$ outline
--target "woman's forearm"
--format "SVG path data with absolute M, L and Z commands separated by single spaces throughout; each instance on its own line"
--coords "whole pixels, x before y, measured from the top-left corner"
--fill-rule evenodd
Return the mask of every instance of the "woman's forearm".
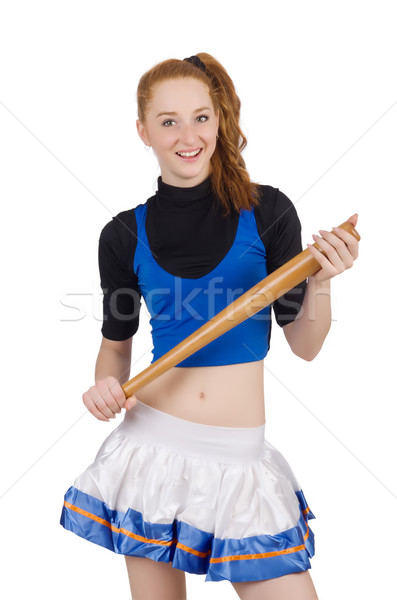
M 110 375 L 114 376 L 118 380 L 121 385 L 125 383 L 129 380 L 130 374 L 131 361 L 129 356 L 122 354 L 111 348 L 105 347 L 101 347 L 97 359 L 95 369 L 95 382 Z
M 310 361 L 318 354 L 329 331 L 331 323 L 330 279 L 317 284 L 313 278 L 309 277 L 305 294 L 301 309 L 294 322 L 289 324 L 284 327 L 286 338 L 294 353 L 304 359 Z

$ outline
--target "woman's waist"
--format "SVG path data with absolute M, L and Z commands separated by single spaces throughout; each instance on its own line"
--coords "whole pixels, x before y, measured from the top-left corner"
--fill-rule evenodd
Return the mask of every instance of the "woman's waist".
M 217 462 L 225 462 L 238 463 L 255 460 L 263 457 L 266 450 L 265 443 L 265 424 L 254 427 L 237 427 L 217 426 L 188 421 L 164 412 L 138 401 L 132 409 L 126 412 L 123 420 L 117 429 L 120 434 L 126 436 L 134 442 L 162 448 L 165 447 L 181 456 L 195 456 Z
M 174 367 L 149 384 L 137 391 L 135 395 L 139 401 L 156 409 L 180 418 L 198 423 L 228 427 L 256 427 L 265 424 L 265 418 L 263 380 L 263 361 L 253 361 L 253 362 L 211 367 L 190 367 L 184 368 Z

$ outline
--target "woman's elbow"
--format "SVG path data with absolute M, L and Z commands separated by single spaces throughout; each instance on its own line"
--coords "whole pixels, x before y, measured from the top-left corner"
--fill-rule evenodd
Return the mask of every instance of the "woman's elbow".
M 318 354 L 320 350 L 309 352 L 306 350 L 304 351 L 295 349 L 291 347 L 293 354 L 302 359 L 308 362 L 311 362 Z
M 310 362 L 318 355 L 319 351 L 316 352 L 311 354 L 302 355 L 298 355 L 299 357 L 308 362 Z

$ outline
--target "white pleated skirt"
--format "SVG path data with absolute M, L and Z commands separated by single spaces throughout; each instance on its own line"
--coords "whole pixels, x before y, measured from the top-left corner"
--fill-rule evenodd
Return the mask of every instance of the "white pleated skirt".
M 125 412 L 124 419 L 104 441 L 93 462 L 75 481 L 65 494 L 60 523 L 65 529 L 121 555 L 147 557 L 152 560 L 170 563 L 174 567 L 193 574 L 206 574 L 205 581 L 253 581 L 264 580 L 311 568 L 310 558 L 314 556 L 314 535 L 307 522 L 315 517 L 308 505 L 302 490 L 287 461 L 265 438 L 265 426 L 241 428 L 206 425 L 184 420 L 158 410 L 139 401 L 132 409 Z

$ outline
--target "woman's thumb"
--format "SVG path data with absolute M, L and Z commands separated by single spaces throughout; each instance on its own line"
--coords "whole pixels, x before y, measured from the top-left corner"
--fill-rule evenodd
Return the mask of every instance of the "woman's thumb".
M 129 410 L 134 406 L 136 405 L 137 401 L 137 399 L 135 395 L 130 396 L 132 397 L 127 398 L 124 404 L 124 408 L 127 410 Z

